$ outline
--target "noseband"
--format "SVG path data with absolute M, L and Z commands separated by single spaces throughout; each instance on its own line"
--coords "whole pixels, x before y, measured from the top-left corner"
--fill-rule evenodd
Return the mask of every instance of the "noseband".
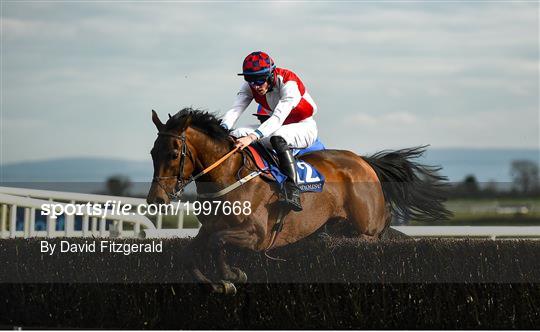
M 172 200 L 174 200 L 181 197 L 186 186 L 195 180 L 195 177 L 191 176 L 186 179 L 182 177 L 184 170 L 186 156 L 189 151 L 189 158 L 193 164 L 193 160 L 191 152 L 187 147 L 185 131 L 180 135 L 178 135 L 166 132 L 159 132 L 157 136 L 167 136 L 175 138 L 181 142 L 181 152 L 179 172 L 177 176 L 154 177 L 152 182 L 156 182 L 163 190 L 168 196 Z M 167 192 L 161 183 L 162 180 L 170 179 L 175 177 L 177 180 L 175 186 L 172 193 Z

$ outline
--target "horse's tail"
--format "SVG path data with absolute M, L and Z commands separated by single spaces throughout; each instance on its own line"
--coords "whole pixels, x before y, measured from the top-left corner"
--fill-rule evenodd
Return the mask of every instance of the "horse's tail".
M 403 220 L 434 221 L 447 219 L 453 214 L 442 204 L 446 199 L 445 190 L 448 186 L 446 177 L 436 174 L 442 168 L 431 166 L 423 165 L 411 160 L 419 157 L 425 152 L 426 146 L 410 148 L 393 151 L 382 151 L 368 157 L 363 157 L 375 171 L 381 183 L 386 201 L 390 204 L 393 215 Z

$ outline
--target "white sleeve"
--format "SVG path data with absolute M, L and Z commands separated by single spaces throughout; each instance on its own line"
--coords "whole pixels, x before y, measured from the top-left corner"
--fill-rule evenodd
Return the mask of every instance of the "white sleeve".
M 222 118 L 222 125 L 226 126 L 227 129 L 232 129 L 240 116 L 250 104 L 253 98 L 251 90 L 248 83 L 244 82 L 240 88 L 232 107 Z
M 281 87 L 280 92 L 281 97 L 272 114 L 265 122 L 260 125 L 256 132 L 259 138 L 269 136 L 281 127 L 293 108 L 297 106 L 302 97 L 296 81 L 289 81 Z

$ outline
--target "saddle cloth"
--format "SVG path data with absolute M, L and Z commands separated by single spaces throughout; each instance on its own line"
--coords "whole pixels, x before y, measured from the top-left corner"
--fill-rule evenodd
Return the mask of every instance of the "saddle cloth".
M 247 147 L 248 152 L 257 166 L 263 173 L 262 173 L 266 178 L 277 182 L 282 187 L 287 177 L 279 168 L 277 158 L 273 150 L 270 151 L 261 144 L 259 143 L 254 143 Z M 297 175 L 298 177 L 297 182 L 298 186 L 302 192 L 321 192 L 325 181 L 324 177 L 314 166 L 302 160 L 296 159 L 296 165 Z M 297 149 L 293 150 L 293 154 L 297 157 L 305 154 L 309 152 L 317 151 L 325 149 L 324 145 L 317 139 L 314 144 L 307 148 L 303 149 Z

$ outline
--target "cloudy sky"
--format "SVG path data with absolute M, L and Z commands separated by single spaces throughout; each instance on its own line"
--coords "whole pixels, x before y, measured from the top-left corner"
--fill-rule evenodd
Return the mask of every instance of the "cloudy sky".
M 1 17 L 2 56 L 1 163 L 72 156 L 100 156 L 141 160 L 149 158 L 149 151 L 156 134 L 150 119 L 150 111 L 155 108 L 163 118 L 187 105 L 223 114 L 231 104 L 241 82 L 238 72 L 245 55 L 254 50 L 266 50 L 280 66 L 297 72 L 319 106 L 318 120 L 320 136 L 327 146 L 363 153 L 429 143 L 432 147 L 519 148 L 539 148 L 538 47 L 539 6 L 537 2 L 318 2 L 314 3 L 296 2 L 169 2 L 67 1 L 3 2 Z M 254 122 L 247 111 L 241 123 Z

